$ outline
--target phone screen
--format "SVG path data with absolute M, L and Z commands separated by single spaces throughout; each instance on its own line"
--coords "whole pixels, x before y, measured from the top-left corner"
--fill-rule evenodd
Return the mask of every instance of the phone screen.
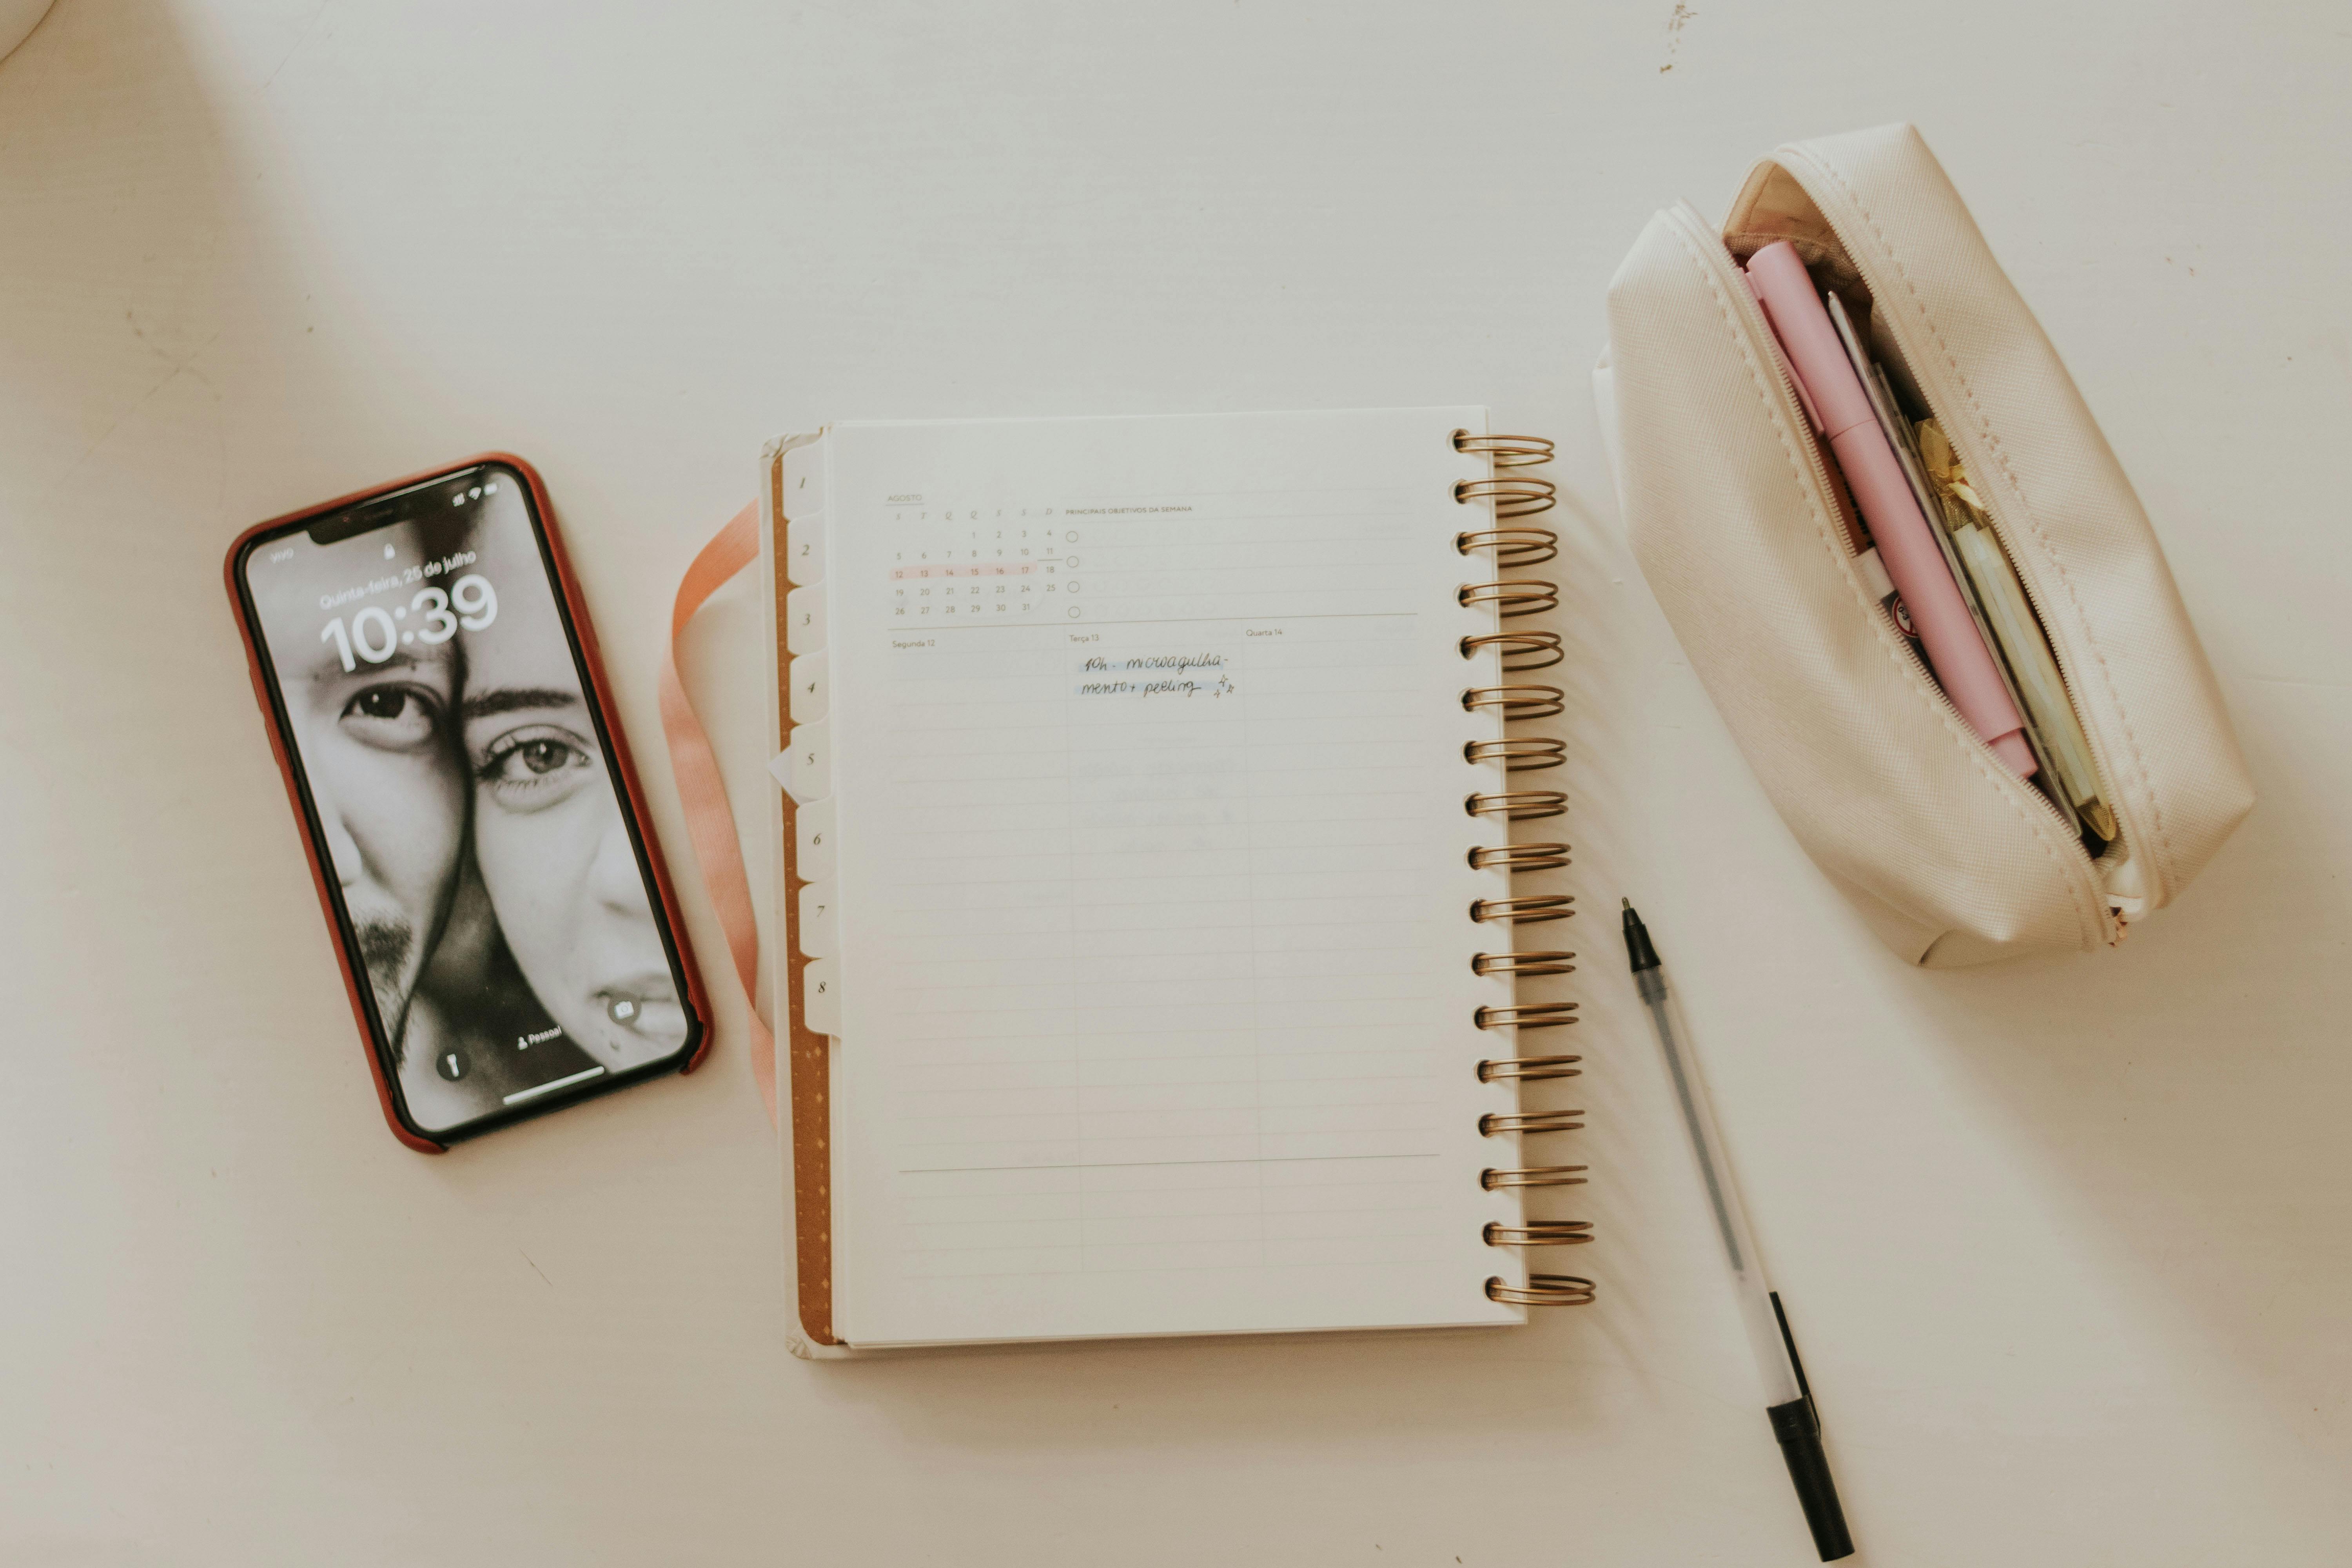
M 615 760 L 535 516 L 530 486 L 515 468 L 482 463 L 258 536 L 247 545 L 238 570 L 283 730 L 355 968 L 363 968 L 377 1046 L 408 1121 L 436 1140 L 464 1134 L 685 1060 L 701 1030 L 646 854 L 617 783 Z

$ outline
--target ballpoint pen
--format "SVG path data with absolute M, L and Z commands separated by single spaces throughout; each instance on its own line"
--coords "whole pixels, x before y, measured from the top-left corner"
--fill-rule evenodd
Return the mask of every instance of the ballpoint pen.
M 1703 1079 L 1646 927 L 1627 899 L 1623 903 L 1622 924 L 1633 979 L 1652 1019 L 1734 1282 L 1738 1306 L 1767 1395 L 1768 1414 L 1822 1562 L 1840 1560 L 1853 1551 L 1822 1444 L 1820 1423 L 1779 1297 L 1769 1285 L 1719 1135 Z

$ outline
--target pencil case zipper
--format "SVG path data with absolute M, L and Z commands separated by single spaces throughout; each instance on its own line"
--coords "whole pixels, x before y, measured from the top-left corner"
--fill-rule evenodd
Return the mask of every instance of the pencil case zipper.
M 1673 208 L 1675 220 L 1696 244 L 1722 290 L 1731 299 L 1750 352 L 1772 366 L 1780 387 L 1782 417 L 1801 433 L 1815 504 L 1829 517 L 1839 513 L 1826 465 L 1775 338 L 1723 237 L 1685 201 Z M 2105 888 L 2074 826 L 2040 790 L 2021 780 L 2020 786 L 2059 829 L 2071 852 L 2069 869 L 2099 913 L 2105 940 L 2111 945 L 2123 941 L 2128 922 Z M 1998 510 L 1988 506 L 1987 514 L 1996 537 L 2009 553 L 2032 606 L 2048 637 L 2070 706 L 2079 721 L 2085 718 L 2069 664 L 2070 654 L 2051 628 L 2035 574 L 2042 563 L 2022 553 Z M 1911 374 L 1973 478 L 1990 458 L 1973 427 L 1962 435 L 1942 415 L 1951 389 L 1938 377 L 1932 387 L 1913 343 L 1905 340 L 1895 312 L 1886 312 Z M 2008 768 L 1961 715 L 1910 643 L 1874 612 L 1883 634 L 1899 644 L 1947 718 L 1969 738 L 1989 765 L 2007 774 Z M 1806 187 L 1877 301 L 1887 273 L 1881 258 L 1864 256 L 1810 182 Z M 2135 847 L 2137 826 L 2116 796 L 2092 724 L 2083 724 L 2100 786 L 2116 816 L 2126 854 Z M 1854 555 L 1844 553 L 1844 569 L 1866 603 L 1877 597 L 1863 581 Z

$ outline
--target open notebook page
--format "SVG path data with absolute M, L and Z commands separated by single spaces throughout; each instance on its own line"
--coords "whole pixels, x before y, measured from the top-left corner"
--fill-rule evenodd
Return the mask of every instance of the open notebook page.
M 1452 448 L 1454 429 L 1485 430 L 1480 408 L 1196 417 L 842 425 L 793 463 L 822 462 L 835 878 L 827 888 L 840 1038 L 834 1078 L 835 1321 L 851 1343 L 1516 1322 L 1524 1312 L 1486 1300 L 1487 1278 L 1521 1279 L 1519 1258 L 1482 1241 L 1486 1222 L 1517 1223 L 1515 1198 L 1481 1190 L 1481 1169 L 1511 1161 L 1476 1129 L 1480 1112 L 1511 1109 L 1509 1090 L 1477 1081 L 1475 1062 L 1509 1046 L 1473 1026 L 1476 1006 L 1509 1003 L 1507 983 L 1473 974 L 1474 952 L 1508 946 L 1508 931 L 1469 921 L 1472 900 L 1509 895 L 1504 873 L 1471 869 L 1467 851 L 1503 832 L 1465 814 L 1469 791 L 1502 787 L 1499 771 L 1464 761 L 1464 743 L 1500 733 L 1495 719 L 1464 711 L 1461 691 L 1498 679 L 1491 653 L 1465 660 L 1459 641 L 1495 624 L 1454 602 L 1457 584 L 1486 575 L 1453 542 L 1487 514 L 1453 500 L 1453 485 L 1486 470 Z

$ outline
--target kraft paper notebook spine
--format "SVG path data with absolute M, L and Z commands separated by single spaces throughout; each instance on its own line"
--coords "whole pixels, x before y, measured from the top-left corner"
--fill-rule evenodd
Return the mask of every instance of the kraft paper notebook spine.
M 770 979 L 782 1005 L 771 1008 L 786 1025 L 775 1032 L 776 1073 L 784 1121 L 782 1177 L 794 1218 L 791 1288 L 798 1331 L 789 1345 L 795 1354 L 813 1359 L 848 1353 L 833 1329 L 829 1038 L 807 1027 L 802 980 L 809 961 L 800 948 L 796 804 L 781 789 L 770 792 L 779 806 L 775 866 L 776 906 L 782 921 L 782 961 Z M 772 753 L 781 752 L 791 731 L 789 669 L 791 658 L 782 632 L 785 598 L 793 586 L 783 567 L 782 545 L 786 512 L 782 486 L 784 452 L 819 438 L 815 434 L 782 437 L 762 448 L 761 481 L 763 614 L 774 661 L 771 676 Z

